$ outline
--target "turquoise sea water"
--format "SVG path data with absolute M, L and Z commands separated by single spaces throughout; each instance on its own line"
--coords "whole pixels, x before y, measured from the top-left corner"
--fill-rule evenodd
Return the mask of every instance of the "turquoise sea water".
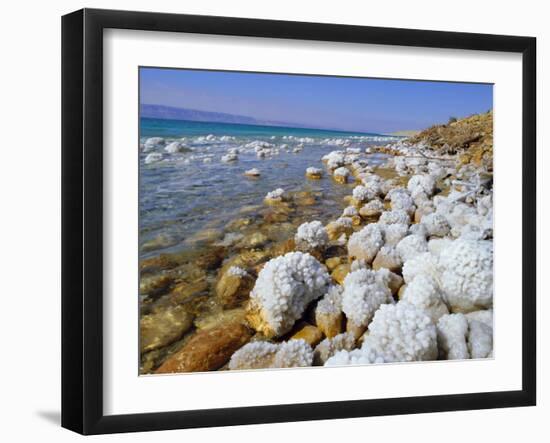
M 339 216 L 344 207 L 343 196 L 351 194 L 352 185 L 337 185 L 327 173 L 322 180 L 312 181 L 305 178 L 305 169 L 311 166 L 323 168 L 321 157 L 331 151 L 346 149 L 363 149 L 374 144 L 386 143 L 393 138 L 380 135 L 310 129 L 151 119 L 140 120 L 140 245 L 142 258 L 162 252 L 178 251 L 192 246 L 192 241 L 202 229 L 216 229 L 223 233 L 226 225 L 235 218 L 244 216 L 259 217 L 264 206 L 263 199 L 267 193 L 278 188 L 291 192 L 309 191 L 318 196 L 318 203 L 303 213 L 304 220 L 320 219 L 324 222 Z M 185 152 L 169 154 L 165 150 L 165 145 L 173 141 L 181 141 L 185 146 Z M 149 149 L 144 144 L 151 137 L 163 137 L 165 144 Z M 220 159 L 231 150 L 238 150 L 238 160 L 228 163 Z M 261 174 L 260 178 L 248 178 L 242 174 L 250 168 L 257 168 Z M 264 143 L 269 154 L 264 158 L 258 158 L 258 143 Z M 152 163 L 144 161 L 152 153 L 160 154 L 163 158 Z M 368 161 L 382 161 L 382 157 L 374 155 Z

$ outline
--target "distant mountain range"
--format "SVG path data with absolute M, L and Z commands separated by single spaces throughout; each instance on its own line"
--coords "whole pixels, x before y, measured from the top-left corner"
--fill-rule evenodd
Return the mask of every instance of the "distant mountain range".
M 215 112 L 197 110 L 193 109 L 172 107 L 163 105 L 145 104 L 141 104 L 140 109 L 141 117 L 150 118 L 155 118 L 173 120 L 181 120 L 239 124 L 263 125 L 276 124 L 275 122 L 260 121 L 254 118 L 246 116 Z

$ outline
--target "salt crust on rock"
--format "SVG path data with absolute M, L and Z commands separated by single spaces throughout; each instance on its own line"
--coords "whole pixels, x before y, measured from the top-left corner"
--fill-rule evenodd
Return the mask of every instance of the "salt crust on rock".
M 438 282 L 438 264 L 437 257 L 433 254 L 429 252 L 425 252 L 416 255 L 405 262 L 402 269 L 402 274 L 404 279 L 407 284 L 412 282 L 417 276 L 426 275 L 433 277 Z
M 313 362 L 313 352 L 311 348 L 305 341 L 301 340 L 290 340 L 286 342 L 278 343 L 274 343 L 263 341 L 248 343 L 233 354 L 229 363 L 229 370 L 240 370 L 270 368 L 283 368 L 311 366 Z
M 356 342 L 354 335 L 350 333 L 343 333 L 331 338 L 327 338 L 318 344 L 314 350 L 314 361 L 315 365 L 324 365 L 326 361 L 340 351 L 345 350 L 350 351 L 355 348 Z
M 397 223 L 388 225 L 382 224 L 380 226 L 384 233 L 385 242 L 387 246 L 394 246 L 398 244 L 400 240 L 401 240 L 409 233 L 409 228 L 407 224 Z
M 439 256 L 440 278 L 440 284 L 447 303 L 451 308 L 453 312 L 468 312 L 492 307 L 493 293 L 493 247 L 491 241 L 481 241 L 457 239 L 442 249 Z
M 352 234 L 348 242 L 348 255 L 357 259 L 364 259 L 370 264 L 384 243 L 383 237 L 383 233 L 378 224 L 373 223 L 366 226 L 356 233 Z
M 384 210 L 384 206 L 382 202 L 378 199 L 373 199 L 364 205 L 359 211 L 360 215 L 367 217 L 371 216 L 375 216 L 381 214 Z
M 350 351 L 340 351 L 326 361 L 325 366 L 332 366 L 354 364 L 434 360 L 438 356 L 436 327 L 425 311 L 407 302 L 400 302 L 396 304 L 384 304 L 377 310 L 373 319 L 368 328 L 369 332 L 365 337 L 361 349 Z
M 412 198 L 407 191 L 403 190 L 398 190 L 398 192 L 392 192 L 390 198 L 392 211 L 405 211 L 409 216 L 413 215 L 416 209 L 414 202 Z
M 425 175 L 416 175 L 410 178 L 408 183 L 407 188 L 413 196 L 423 192 L 429 196 L 433 195 L 435 188 L 435 179 L 430 175 L 423 174 Z
M 425 238 L 421 236 L 417 235 L 409 235 L 400 240 L 396 247 L 397 253 L 399 254 L 404 263 L 413 258 L 419 254 L 423 253 L 428 251 L 427 242 Z
M 328 338 L 332 337 L 340 333 L 343 318 L 342 307 L 342 295 L 343 287 L 339 285 L 331 285 L 325 295 L 318 303 L 315 310 L 315 318 L 317 326 Z
M 406 211 L 402 210 L 392 210 L 383 212 L 379 219 L 379 223 L 388 225 L 393 224 L 403 224 L 410 225 L 410 216 Z
M 346 167 L 340 167 L 335 170 L 334 169 L 333 175 L 338 176 L 345 177 L 349 176 L 350 172 Z
M 342 216 L 347 217 L 352 217 L 358 215 L 358 213 L 357 209 L 353 206 L 349 206 L 344 209 Z
M 326 230 L 320 221 L 305 222 L 299 226 L 295 235 L 295 241 L 297 248 L 303 251 L 310 251 L 323 248 L 328 244 L 329 240 L 328 235 Z
M 438 340 L 440 351 L 442 357 L 450 360 L 455 359 L 486 358 L 491 356 L 493 348 L 493 331 L 492 326 L 476 319 L 471 316 L 457 313 L 443 316 L 438 321 L 437 326 Z M 484 314 L 488 311 L 478 311 L 481 318 L 491 315 L 491 319 L 493 314 Z
M 380 307 L 369 327 L 369 334 L 364 341 L 363 348 L 372 348 L 382 354 L 386 362 L 433 360 L 437 358 L 437 342 L 436 327 L 425 311 L 407 302 L 400 302 L 394 305 L 387 304 Z
M 389 281 L 388 273 L 366 269 L 359 269 L 359 270 L 349 273 L 344 280 L 344 290 L 342 296 L 342 309 L 348 319 L 358 326 L 364 326 L 368 325 L 376 311 L 382 304 L 394 302 L 388 285 Z
M 259 274 L 254 287 L 250 294 L 250 302 L 248 308 L 248 320 L 254 328 L 269 337 L 279 336 L 289 331 L 294 323 L 302 314 L 309 303 L 326 293 L 331 279 L 324 266 L 308 253 L 292 252 L 270 260 L 262 269 Z
M 438 213 L 430 213 L 432 214 L 427 214 L 422 217 L 421 223 L 426 229 L 427 234 L 430 236 L 444 237 L 448 234 L 450 230 L 450 226 L 446 218 L 442 215 Z
M 366 202 L 375 198 L 376 197 L 376 193 L 374 190 L 367 186 L 359 185 L 354 188 L 352 194 L 354 199 L 359 202 Z
M 401 300 L 408 302 L 426 311 L 434 323 L 442 316 L 449 313 L 448 309 L 442 299 L 440 290 L 438 284 L 434 278 L 425 274 L 420 274 L 407 284 L 403 294 Z

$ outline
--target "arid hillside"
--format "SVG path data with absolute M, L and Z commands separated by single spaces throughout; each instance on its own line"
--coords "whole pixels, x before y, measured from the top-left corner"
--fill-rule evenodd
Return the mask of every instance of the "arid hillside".
M 451 121 L 444 125 L 435 125 L 406 140 L 415 144 L 420 143 L 424 144 L 433 149 L 435 154 L 458 154 L 462 163 L 473 163 L 477 166 L 484 166 L 492 171 L 493 147 L 493 111 L 475 115 L 465 118 Z

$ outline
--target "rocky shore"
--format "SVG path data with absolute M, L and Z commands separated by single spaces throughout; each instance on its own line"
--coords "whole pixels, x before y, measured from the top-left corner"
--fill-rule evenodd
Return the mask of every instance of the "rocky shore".
M 206 229 L 195 234 L 202 249 L 149 257 L 140 262 L 140 340 L 141 374 L 383 363 L 445 359 L 492 358 L 493 349 L 493 292 L 492 113 L 488 112 L 427 129 L 410 138 L 373 148 L 339 147 L 302 172 L 304 181 L 334 180 L 336 186 L 349 186 L 340 216 L 333 219 L 315 219 L 321 196 L 314 192 L 286 192 L 283 186 L 270 192 L 259 203 L 261 219 L 244 216 L 229 221 L 224 231 Z M 389 155 L 383 165 L 372 165 L 373 152 Z M 248 170 L 242 180 L 262 180 L 260 170 Z M 228 151 L 222 162 L 235 162 L 237 153 Z

